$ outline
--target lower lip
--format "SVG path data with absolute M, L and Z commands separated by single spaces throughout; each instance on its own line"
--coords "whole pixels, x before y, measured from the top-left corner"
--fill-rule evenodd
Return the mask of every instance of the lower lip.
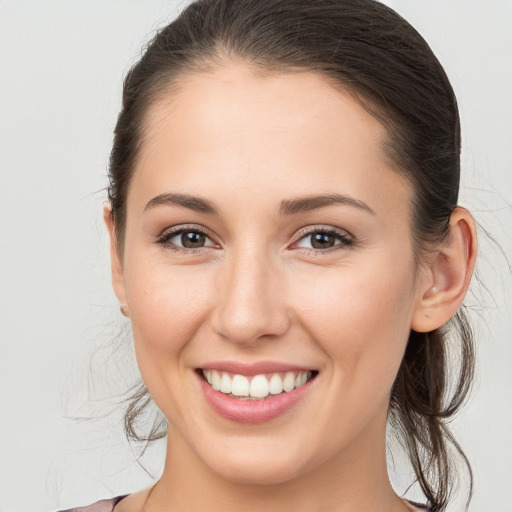
M 202 377 L 198 375 L 200 382 L 201 388 L 207 400 L 213 409 L 221 416 L 226 419 L 239 423 L 254 424 L 269 421 L 283 414 L 299 402 L 310 389 L 312 383 L 316 378 L 309 381 L 305 384 L 289 392 L 284 392 L 278 395 L 271 395 L 267 398 L 259 400 L 246 400 L 234 398 L 212 388 Z

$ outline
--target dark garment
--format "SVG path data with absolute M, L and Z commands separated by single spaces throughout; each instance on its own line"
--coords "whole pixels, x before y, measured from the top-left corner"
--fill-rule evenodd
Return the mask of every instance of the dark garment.
M 77 507 L 65 510 L 58 512 L 112 512 L 116 504 L 129 495 L 122 495 L 109 499 L 104 499 L 90 505 L 82 507 Z
M 109 499 L 101 500 L 95 503 L 88 506 L 69 509 L 60 512 L 112 512 L 116 504 L 129 495 L 122 495 Z M 408 502 L 412 505 L 418 508 L 418 510 L 424 510 L 428 511 L 430 509 L 426 506 L 422 505 L 412 502 Z
M 431 510 L 428 506 L 424 505 L 414 502 L 407 500 L 412 506 L 416 507 L 419 511 L 424 510 L 428 512 L 430 510 Z

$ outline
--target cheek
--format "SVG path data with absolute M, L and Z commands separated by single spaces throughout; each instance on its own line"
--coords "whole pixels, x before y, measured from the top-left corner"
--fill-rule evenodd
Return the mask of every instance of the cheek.
M 406 263 L 398 270 L 393 258 L 376 260 L 363 265 L 332 269 L 329 277 L 323 276 L 321 280 L 310 274 L 295 293 L 302 312 L 299 316 L 303 318 L 308 330 L 326 354 L 334 372 L 339 378 L 364 387 L 375 384 L 391 386 L 401 361 L 409 335 L 413 308 L 413 284 L 411 280 L 413 266 Z
M 146 256 L 146 262 L 126 267 L 130 270 L 126 274 L 127 299 L 129 303 L 134 339 L 139 363 L 143 363 L 144 357 L 165 357 L 160 361 L 162 365 L 167 357 L 176 357 L 193 337 L 204 319 L 210 301 L 208 279 L 208 272 L 199 268 L 192 270 L 187 266 L 172 266 L 159 262 L 153 264 Z M 139 261 L 145 261 L 142 257 Z
M 164 263 L 151 264 L 148 257 L 137 259 L 143 263 L 125 267 L 128 271 L 125 275 L 136 359 L 142 379 L 152 398 L 167 418 L 179 418 L 186 415 L 180 396 L 171 391 L 181 389 L 186 396 L 186 386 L 190 385 L 189 368 L 185 365 L 187 354 L 192 348 L 190 341 L 195 338 L 197 331 L 204 322 L 210 298 L 207 294 L 211 287 L 206 282 L 204 272 L 188 267 L 171 266 Z

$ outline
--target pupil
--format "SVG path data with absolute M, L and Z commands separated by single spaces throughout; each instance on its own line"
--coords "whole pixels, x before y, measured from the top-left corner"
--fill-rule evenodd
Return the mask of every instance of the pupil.
M 315 248 L 319 248 L 319 249 L 333 246 L 333 236 L 328 234 L 322 233 L 318 233 L 314 235 L 312 235 L 312 246 Z
M 192 248 L 203 247 L 205 239 L 205 235 L 201 233 L 191 232 L 184 232 L 181 237 L 181 241 L 183 246 L 187 248 Z

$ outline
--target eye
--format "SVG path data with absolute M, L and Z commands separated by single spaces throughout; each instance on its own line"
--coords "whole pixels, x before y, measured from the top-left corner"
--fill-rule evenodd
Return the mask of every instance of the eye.
M 297 242 L 293 244 L 292 248 L 303 248 L 308 249 L 315 253 L 326 253 L 338 250 L 348 249 L 353 247 L 355 243 L 354 239 L 346 232 L 339 230 L 324 228 L 316 228 L 301 232 L 299 236 L 302 235 Z
M 157 239 L 157 244 L 161 245 L 168 249 L 178 252 L 187 252 L 210 247 L 218 248 L 218 244 L 216 244 L 204 230 L 197 227 L 178 227 L 170 230 L 166 232 Z

